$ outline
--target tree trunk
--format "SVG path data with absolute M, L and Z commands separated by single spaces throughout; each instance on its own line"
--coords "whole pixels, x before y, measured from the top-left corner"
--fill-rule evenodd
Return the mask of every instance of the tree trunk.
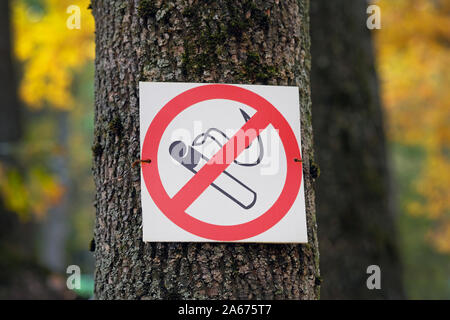
M 396 240 L 393 212 L 390 202 L 389 172 L 386 157 L 386 147 L 370 31 L 366 27 L 366 13 L 367 3 L 363 1 L 333 0 L 316 0 L 311 3 L 311 29 L 313 62 L 312 73 L 313 127 L 315 131 L 315 143 L 321 174 L 317 182 L 318 201 L 317 206 L 321 255 L 321 269 L 323 277 L 322 298 L 403 298 L 402 284 Z M 368 290 L 366 286 L 366 268 L 373 264 L 381 266 L 382 290 Z
M 313 158 L 309 79 L 310 54 L 308 4 L 306 0 L 274 1 L 243 1 L 233 0 L 201 1 L 176 0 L 172 1 L 125 0 L 116 2 L 96 0 L 92 4 L 96 25 L 96 98 L 94 154 L 94 174 L 96 185 L 96 226 L 95 233 L 96 279 L 95 294 L 98 299 L 208 299 L 262 299 L 314 299 L 318 297 L 319 283 L 318 259 L 314 199 L 310 166 Z M 132 169 L 131 164 L 139 158 L 139 122 L 138 81 L 241 83 L 251 83 L 298 86 L 300 91 L 306 208 L 309 240 L 308 245 L 222 244 L 142 243 L 139 168 Z
M 9 143 L 18 140 L 21 132 L 20 127 L 20 115 L 18 102 L 16 94 L 16 86 L 13 67 L 11 41 L 10 11 L 9 0 L 0 1 L 0 56 L 1 60 L 0 67 L 0 143 Z M 0 145 L 0 157 L 3 152 L 8 152 L 8 145 Z

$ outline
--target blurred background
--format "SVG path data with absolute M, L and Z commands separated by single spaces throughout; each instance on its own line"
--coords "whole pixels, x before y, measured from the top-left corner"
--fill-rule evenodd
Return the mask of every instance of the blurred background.
M 63 299 L 90 298 L 93 293 L 94 259 L 89 247 L 93 234 L 95 215 L 93 203 L 95 189 L 91 175 L 94 114 L 94 21 L 89 9 L 89 0 L 10 0 L 1 2 L 0 9 L 0 266 L 0 298 L 58 298 Z M 450 199 L 449 195 L 450 161 L 450 0 L 380 0 L 374 2 L 381 7 L 381 29 L 373 31 L 375 58 L 385 122 L 389 164 L 393 181 L 392 194 L 394 200 L 395 222 L 405 297 L 409 299 L 450 299 Z M 80 290 L 71 291 L 66 288 L 66 270 L 69 265 L 79 265 L 82 274 Z M 66 24 L 70 14 L 66 10 L 71 4 L 81 8 L 81 29 L 69 29 Z
M 403 265 L 403 282 L 407 298 L 420 299 L 450 299 L 450 101 L 450 1 L 417 0 L 411 1 L 392 1 L 386 0 L 377 2 L 381 9 L 383 27 L 375 33 L 375 41 L 377 69 L 380 78 L 382 105 L 385 111 L 387 134 L 394 184 L 394 191 L 401 260 Z

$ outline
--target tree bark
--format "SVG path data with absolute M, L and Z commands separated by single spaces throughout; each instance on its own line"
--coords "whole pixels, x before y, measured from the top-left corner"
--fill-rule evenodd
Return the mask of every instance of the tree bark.
M 96 258 L 95 289 L 96 298 L 103 299 L 237 299 L 316 299 L 319 293 L 318 248 L 317 244 L 313 184 L 310 166 L 313 161 L 309 72 L 310 67 L 308 1 L 304 0 L 243 1 L 233 0 L 199 1 L 185 0 L 163 1 L 133 0 L 115 1 L 97 0 L 92 2 L 93 13 L 96 21 L 96 58 L 94 168 L 96 187 L 96 205 L 95 254 Z M 235 244 L 222 244 L 142 243 L 139 168 L 132 169 L 131 164 L 139 158 L 139 122 L 138 81 L 241 83 L 251 83 L 298 86 L 300 91 L 302 131 L 302 148 L 309 243 L 305 245 Z
M 333 0 L 316 0 L 311 3 L 312 71 L 313 127 L 315 131 L 315 144 L 321 175 L 317 182 L 318 201 L 317 206 L 321 255 L 321 270 L 323 275 L 322 298 L 403 298 L 399 255 L 396 243 L 395 223 L 390 198 L 390 182 L 382 115 L 370 32 L 366 26 L 366 13 L 367 3 L 363 1 Z M 373 264 L 381 266 L 382 290 L 368 290 L 366 286 L 366 268 Z

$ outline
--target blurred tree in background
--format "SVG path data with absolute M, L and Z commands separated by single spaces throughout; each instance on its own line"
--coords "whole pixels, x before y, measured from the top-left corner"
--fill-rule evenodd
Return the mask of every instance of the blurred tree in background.
M 21 179 L 20 173 L 21 166 L 18 162 L 18 158 L 13 149 L 14 144 L 18 142 L 22 134 L 22 127 L 21 106 L 17 100 L 10 31 L 10 18 L 9 1 L 1 1 L 0 6 L 0 102 L 0 180 L 5 197 L 0 197 L 0 299 L 46 299 L 69 298 L 72 294 L 65 290 L 64 278 L 53 274 L 37 262 L 31 244 L 34 240 L 32 235 L 35 225 L 19 220 L 19 214 L 23 221 L 23 212 L 19 211 L 13 212 L 7 207 L 19 207 L 21 202 L 28 195 L 21 193 L 25 190 L 10 188 L 5 188 L 5 182 L 12 182 L 12 186 L 20 185 Z M 36 170 L 32 170 L 31 175 L 40 174 Z M 17 198 L 13 192 L 19 192 Z M 38 180 L 36 175 L 34 180 Z
M 366 25 L 366 2 L 358 0 L 313 0 L 311 5 L 312 69 L 311 79 L 312 85 L 313 123 L 317 161 L 321 174 L 316 184 L 316 196 L 320 253 L 320 265 L 322 278 L 321 297 L 328 299 L 400 299 L 404 297 L 394 212 L 391 201 L 391 180 L 387 157 L 386 143 L 371 34 Z M 381 290 L 368 290 L 366 285 L 367 269 L 369 265 L 378 265 L 382 271 L 383 284 Z
M 42 264 L 53 272 L 64 273 L 69 264 L 79 264 L 84 274 L 93 274 L 93 261 L 88 249 L 93 230 L 94 215 L 92 205 L 94 190 L 91 175 L 91 146 L 93 127 L 93 86 L 94 24 L 92 16 L 88 9 L 89 1 L 47 0 L 11 0 L 11 8 L 14 50 L 18 65 L 20 83 L 19 96 L 25 107 L 23 137 L 13 148 L 12 152 L 17 160 L 13 165 L 4 162 L 0 162 L 0 194 L 7 209 L 17 213 L 24 223 L 36 222 L 36 239 L 29 246 L 34 248 Z M 66 11 L 70 4 L 81 8 L 81 29 L 70 29 L 65 25 L 69 15 Z M 92 276 L 84 275 L 82 280 L 83 290 L 93 291 Z
M 449 195 L 450 163 L 450 0 L 382 0 L 374 2 L 381 7 L 382 17 L 382 29 L 376 32 L 378 66 L 381 82 L 383 103 L 386 109 L 388 134 L 392 147 L 397 186 L 397 197 L 401 214 L 399 222 L 401 233 L 403 258 L 405 266 L 405 284 L 410 298 L 450 298 L 450 199 Z

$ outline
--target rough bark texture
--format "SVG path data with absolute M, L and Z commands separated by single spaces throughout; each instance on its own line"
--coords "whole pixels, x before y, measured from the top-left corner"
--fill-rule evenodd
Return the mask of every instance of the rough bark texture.
M 96 298 L 111 299 L 230 298 L 255 299 L 259 298 L 314 299 L 318 297 L 320 280 L 319 275 L 313 184 L 313 179 L 310 170 L 313 158 L 309 78 L 310 56 L 309 49 L 308 2 L 304 0 L 275 1 L 243 1 L 233 0 L 199 1 L 178 0 L 174 1 L 115 1 L 98 0 L 91 2 L 96 22 L 96 99 L 94 155 L 94 173 L 97 191 L 96 206 L 95 254 L 96 258 Z M 142 243 L 139 168 L 131 169 L 132 162 L 139 158 L 138 81 L 170 81 L 230 83 L 264 83 L 276 85 L 297 85 L 300 89 L 302 125 L 302 136 L 309 245 L 218 244 Z
M 311 29 L 313 62 L 312 75 L 313 126 L 315 133 L 315 144 L 321 175 L 317 182 L 317 209 L 321 255 L 321 272 L 323 276 L 322 298 L 403 298 L 402 285 L 394 224 L 393 211 L 390 204 L 389 177 L 382 117 L 370 32 L 366 27 L 366 14 L 367 2 L 358 0 L 316 0 L 311 3 Z M 366 268 L 373 263 L 381 267 L 382 290 L 368 290 L 366 286 Z

